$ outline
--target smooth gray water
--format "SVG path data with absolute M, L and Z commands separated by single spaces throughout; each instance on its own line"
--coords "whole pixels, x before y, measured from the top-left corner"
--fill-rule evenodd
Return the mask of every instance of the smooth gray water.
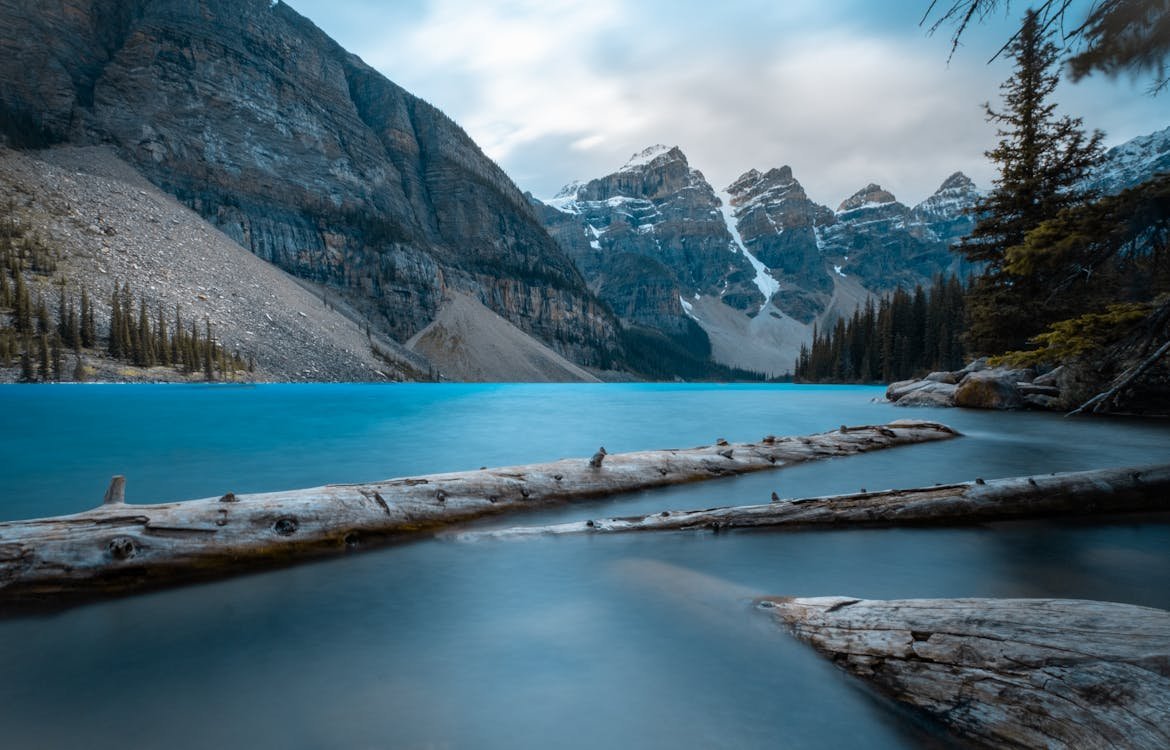
M 938 530 L 696 534 L 461 543 L 424 541 L 233 580 L 95 604 L 45 616 L 0 620 L 0 734 L 4 747 L 455 747 L 915 747 L 945 742 L 779 632 L 745 605 L 752 593 L 889 597 L 946 596 L 1061 596 L 1106 599 L 1170 608 L 1170 524 L 1129 522 L 1106 525 L 1031 523 Z M 940 419 L 965 432 L 965 438 L 511 517 L 505 523 L 559 521 L 604 514 L 764 501 L 772 491 L 797 496 L 1170 459 L 1170 424 L 1065 419 L 1052 415 L 903 410 L 870 401 L 881 389 L 777 386 L 411 386 L 119 387 L 0 387 L 0 463 L 10 491 L 0 500 L 0 519 L 76 512 L 97 503 L 111 474 L 126 473 L 130 502 L 177 499 L 589 455 L 602 443 L 612 452 L 811 432 L 912 416 Z

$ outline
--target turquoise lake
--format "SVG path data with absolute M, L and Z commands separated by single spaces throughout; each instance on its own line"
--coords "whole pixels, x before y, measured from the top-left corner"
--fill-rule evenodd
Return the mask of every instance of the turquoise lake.
M 0 618 L 0 730 L 5 748 L 209 747 L 366 748 L 947 747 L 948 741 L 778 631 L 745 603 L 753 593 L 879 597 L 1024 596 L 1105 599 L 1170 609 L 1170 522 L 1156 518 L 1102 524 L 1039 522 L 915 530 L 702 533 L 474 542 L 423 540 L 312 564 L 36 615 Z M 588 456 L 602 444 L 611 452 L 749 440 L 907 418 L 935 418 L 965 433 L 959 439 L 544 510 L 491 522 L 506 525 L 766 501 L 772 491 L 792 497 L 1170 460 L 1170 423 L 892 407 L 874 387 L 762 385 L 417 385 L 131 386 L 0 386 L 0 465 L 7 487 L 0 497 L 0 521 L 77 512 L 98 504 L 112 474 L 126 474 L 128 502 L 156 502 Z M 726 597 L 708 594 L 710 581 L 726 584 Z

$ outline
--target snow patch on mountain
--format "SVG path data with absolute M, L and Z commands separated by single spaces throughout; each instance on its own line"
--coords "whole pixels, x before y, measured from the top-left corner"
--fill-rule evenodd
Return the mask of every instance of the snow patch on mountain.
M 619 172 L 624 172 L 635 171 L 649 164 L 658 158 L 670 152 L 672 148 L 661 144 L 655 144 L 631 156 L 629 160 L 620 168 Z
M 733 245 L 730 249 L 741 252 L 748 260 L 755 272 L 754 283 L 764 297 L 765 303 L 780 290 L 780 284 L 769 272 L 769 268 L 747 249 L 738 228 L 734 208 L 731 203 L 731 196 L 725 191 L 718 194 L 719 204 L 719 210 L 733 240 Z

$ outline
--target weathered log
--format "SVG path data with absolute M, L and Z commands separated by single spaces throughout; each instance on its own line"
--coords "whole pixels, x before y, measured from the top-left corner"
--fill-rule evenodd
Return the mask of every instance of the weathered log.
M 1029 599 L 942 599 L 874 601 L 840 597 L 810 598 L 760 598 L 757 604 L 801 639 L 851 673 L 865 679 L 882 692 L 927 713 L 965 739 L 988 747 L 1063 748 L 1170 748 L 1170 612 L 1132 605 L 1075 600 Z
M 583 458 L 506 468 L 393 479 L 380 482 L 247 495 L 227 493 L 220 497 L 153 505 L 121 504 L 124 484 L 114 480 L 105 505 L 71 516 L 0 523 L 0 603 L 67 595 L 95 596 L 227 575 L 420 534 L 488 514 L 783 467 L 794 463 L 952 437 L 958 433 L 938 423 L 904 420 L 885 426 L 854 427 L 805 437 L 775 438 L 771 443 L 734 443 L 732 456 L 721 455 L 722 446 L 612 454 L 598 467 Z
M 461 533 L 455 537 L 464 542 L 484 538 L 513 538 L 538 535 L 622 533 L 644 531 L 719 530 L 737 528 L 766 527 L 792 528 L 952 524 L 1036 517 L 1170 511 L 1170 464 L 986 480 L 937 486 L 789 500 L 774 499 L 766 504 L 724 507 L 685 511 L 667 510 L 649 515 L 571 522 L 562 524 Z

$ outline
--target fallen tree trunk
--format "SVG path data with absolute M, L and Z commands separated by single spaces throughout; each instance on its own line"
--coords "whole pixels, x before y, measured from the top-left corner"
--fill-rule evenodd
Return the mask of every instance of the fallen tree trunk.
M 962 737 L 988 747 L 1065 748 L 1167 748 L 1170 741 L 1170 612 L 1132 605 L 1075 600 L 1025 599 L 941 599 L 876 601 L 839 597 L 811 598 L 766 598 L 757 603 L 797 636 L 844 668 L 896 699 L 926 712 Z
M 586 459 L 567 459 L 541 464 L 395 479 L 367 484 L 341 485 L 243 496 L 228 492 L 221 497 L 153 505 L 124 504 L 124 479 L 116 476 L 102 506 L 71 516 L 0 523 L 0 603 L 69 595 L 96 596 L 232 574 L 419 534 L 488 514 L 783 467 L 800 462 L 953 437 L 958 433 L 938 423 L 904 420 L 881 426 L 850 427 L 806 437 L 767 437 L 758 443 L 717 444 L 695 448 L 637 452 L 597 457 L 598 467 Z
M 767 504 L 726 507 L 686 511 L 668 510 L 649 515 L 582 521 L 535 527 L 522 527 L 458 534 L 461 541 L 489 538 L 512 538 L 541 535 L 625 533 L 647 531 L 713 530 L 760 527 L 799 528 L 949 524 L 1036 517 L 1170 511 L 1170 464 L 987 480 L 922 488 L 891 490 L 791 500 L 775 500 Z

